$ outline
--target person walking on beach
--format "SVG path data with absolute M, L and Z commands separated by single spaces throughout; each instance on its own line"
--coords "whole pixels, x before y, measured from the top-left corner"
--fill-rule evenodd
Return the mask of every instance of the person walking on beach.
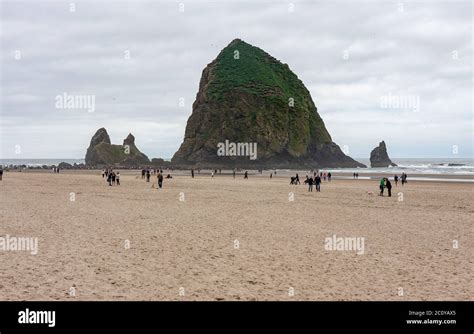
M 150 182 L 150 179 L 151 175 L 149 170 L 147 170 L 146 173 L 146 182 Z
M 248 179 L 248 173 L 246 170 L 244 174 L 244 179 Z
M 103 168 L 102 173 L 102 177 L 103 179 L 105 175 L 105 171 Z
M 3 169 L 4 168 L 0 167 L 0 181 L 2 181 L 3 177 Z
M 331 177 L 332 175 L 330 171 L 328 174 L 328 179 L 329 183 L 331 181 Z
M 236 170 L 234 167 L 233 172 L 233 178 L 235 179 L 236 174 Z
M 391 197 L 391 191 L 392 187 L 391 183 L 388 178 L 385 178 L 385 186 L 387 189 L 388 193 L 388 197 Z
M 308 192 L 312 192 L 313 190 L 313 179 L 312 177 L 308 177 L 308 180 L 307 178 L 309 189 L 308 187 Z
M 396 187 L 398 185 L 398 181 L 399 179 L 397 175 L 394 175 L 394 180 Z
M 211 171 L 211 178 L 215 177 L 214 176 L 214 171 Z
M 142 169 L 141 174 L 141 178 L 144 179 L 145 179 L 146 170 L 144 169 Z
M 116 180 L 116 176 L 115 172 L 113 172 L 111 173 L 112 179 L 112 185 L 115 185 Z
M 194 177 L 194 170 L 192 167 L 191 171 L 191 175 L 193 179 Z
M 163 180 L 163 175 L 160 173 L 159 172 L 157 176 L 158 182 L 158 189 L 161 189 L 162 188 Z
M 111 185 L 112 187 L 112 182 L 111 184 L 112 180 L 112 176 L 110 172 L 109 172 L 107 177 L 107 181 L 110 187 Z
M 321 182 L 321 178 L 318 174 L 315 178 L 316 191 L 318 192 L 322 191 L 320 189 Z
M 380 180 L 379 189 L 380 187 L 380 192 L 379 196 L 383 196 L 384 189 L 385 185 L 385 178 L 383 178 Z
M 356 173 L 354 171 L 353 175 L 353 179 L 357 178 L 356 177 Z
M 120 172 L 117 172 L 116 177 L 116 182 L 117 186 L 120 186 Z
M 273 173 L 270 174 L 270 179 L 272 179 Z
M 295 184 L 300 184 L 300 181 L 298 173 L 297 172 L 295 179 Z
M 401 176 L 401 180 L 402 186 L 406 183 L 407 183 L 407 174 L 406 174 L 403 172 Z

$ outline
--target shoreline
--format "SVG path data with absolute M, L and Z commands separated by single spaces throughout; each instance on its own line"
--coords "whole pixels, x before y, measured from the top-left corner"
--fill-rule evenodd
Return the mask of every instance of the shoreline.
M 417 182 L 439 182 L 462 183 L 474 183 L 474 175 L 458 174 L 410 173 L 408 176 L 408 181 Z M 370 172 L 359 173 L 358 179 L 353 179 L 353 173 L 335 171 L 328 169 L 323 171 L 331 171 L 333 180 L 375 181 L 383 177 L 389 177 L 391 180 L 396 173 Z M 298 173 L 302 181 L 306 175 L 311 173 L 309 171 L 299 170 L 277 170 L 277 175 L 273 174 L 273 178 L 288 178 Z M 24 169 L 22 170 L 14 169 L 12 170 L 4 170 L 4 179 L 9 173 L 46 174 L 54 174 L 50 169 Z M 62 169 L 59 174 L 83 174 L 88 175 L 101 173 L 103 169 Z M 270 173 L 274 170 L 263 170 L 261 174 L 258 170 L 248 170 L 249 176 L 264 178 L 269 178 Z M 177 170 L 163 169 L 164 173 L 179 176 L 190 176 L 190 170 L 176 169 Z M 141 169 L 122 169 L 118 168 L 113 170 L 119 171 L 123 175 L 140 175 Z M 221 173 L 216 173 L 214 177 L 232 177 L 232 170 L 223 169 Z M 212 169 L 203 169 L 194 175 L 197 177 L 201 176 L 210 177 Z M 245 169 L 236 172 L 236 177 L 243 176 Z

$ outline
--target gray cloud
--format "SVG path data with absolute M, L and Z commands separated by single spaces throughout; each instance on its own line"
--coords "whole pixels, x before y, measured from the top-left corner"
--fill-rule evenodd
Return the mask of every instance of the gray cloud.
M 83 157 L 91 136 L 98 127 L 106 126 L 113 142 L 121 142 L 130 131 L 135 135 L 138 147 L 151 157 L 171 157 L 181 143 L 203 69 L 233 39 L 238 37 L 263 49 L 290 66 L 308 88 L 335 142 L 348 146 L 352 157 L 368 157 L 370 150 L 384 138 L 388 144 L 391 155 L 397 157 L 451 156 L 452 145 L 458 145 L 460 156 L 472 156 L 473 129 L 472 108 L 472 5 L 471 1 L 451 2 L 405 2 L 401 12 L 397 2 L 345 1 L 294 2 L 294 12 L 289 12 L 287 2 L 236 2 L 222 3 L 201 1 L 185 2 L 185 12 L 180 12 L 178 2 L 119 1 L 75 1 L 77 11 L 69 13 L 69 2 L 51 1 L 6 2 L 2 2 L 1 23 L 1 158 L 66 158 Z M 55 96 L 63 93 L 96 95 L 96 112 L 59 110 L 54 107 Z M 420 97 L 420 111 L 381 108 L 380 98 L 389 94 Z M 15 145 L 22 145 L 22 156 L 14 155 Z M 15 50 L 21 50 L 21 60 L 15 60 Z M 184 107 L 179 106 L 179 98 L 184 98 Z M 124 59 L 125 52 L 130 52 L 130 59 Z M 459 59 L 452 59 L 455 51 Z

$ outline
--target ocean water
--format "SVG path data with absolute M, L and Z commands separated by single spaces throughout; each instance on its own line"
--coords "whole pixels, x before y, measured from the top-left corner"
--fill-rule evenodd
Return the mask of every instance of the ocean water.
M 400 175 L 403 171 L 409 175 L 418 174 L 447 175 L 465 175 L 474 176 L 474 158 L 432 158 L 428 159 L 420 158 L 392 158 L 392 161 L 398 164 L 398 167 L 376 168 L 353 168 L 327 169 L 333 171 L 338 171 L 350 173 L 358 172 L 360 176 L 371 173 L 391 173 Z M 84 159 L 68 159 L 0 159 L 0 165 L 4 166 L 9 165 L 24 165 L 34 167 L 38 167 L 44 165 L 57 165 L 61 162 L 66 162 L 72 165 L 75 163 L 77 164 L 84 163 Z M 354 159 L 366 165 L 370 164 L 369 159 L 359 158 Z
M 24 165 L 32 167 L 40 167 L 44 165 L 50 166 L 55 165 L 57 166 L 59 163 L 64 162 L 68 163 L 72 165 L 76 162 L 76 164 L 85 163 L 85 159 L 68 159 L 63 159 L 0 159 L 0 165 L 5 166 L 15 165 L 19 166 Z
M 428 159 L 410 158 L 399 158 L 401 159 L 392 158 L 391 160 L 398 165 L 397 167 L 375 168 L 352 168 L 334 169 L 351 173 L 356 172 L 360 174 L 369 173 L 391 173 L 400 175 L 403 171 L 407 174 L 422 174 L 445 175 L 474 175 L 474 158 L 432 158 Z M 370 165 L 370 159 L 360 159 L 356 160 L 368 166 Z

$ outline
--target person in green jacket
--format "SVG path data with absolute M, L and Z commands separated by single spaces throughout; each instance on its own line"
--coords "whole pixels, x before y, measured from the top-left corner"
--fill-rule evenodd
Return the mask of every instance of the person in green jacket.
M 383 196 L 384 189 L 385 185 L 385 178 L 382 178 L 380 181 L 380 186 L 379 184 L 380 190 L 380 195 L 378 196 Z

